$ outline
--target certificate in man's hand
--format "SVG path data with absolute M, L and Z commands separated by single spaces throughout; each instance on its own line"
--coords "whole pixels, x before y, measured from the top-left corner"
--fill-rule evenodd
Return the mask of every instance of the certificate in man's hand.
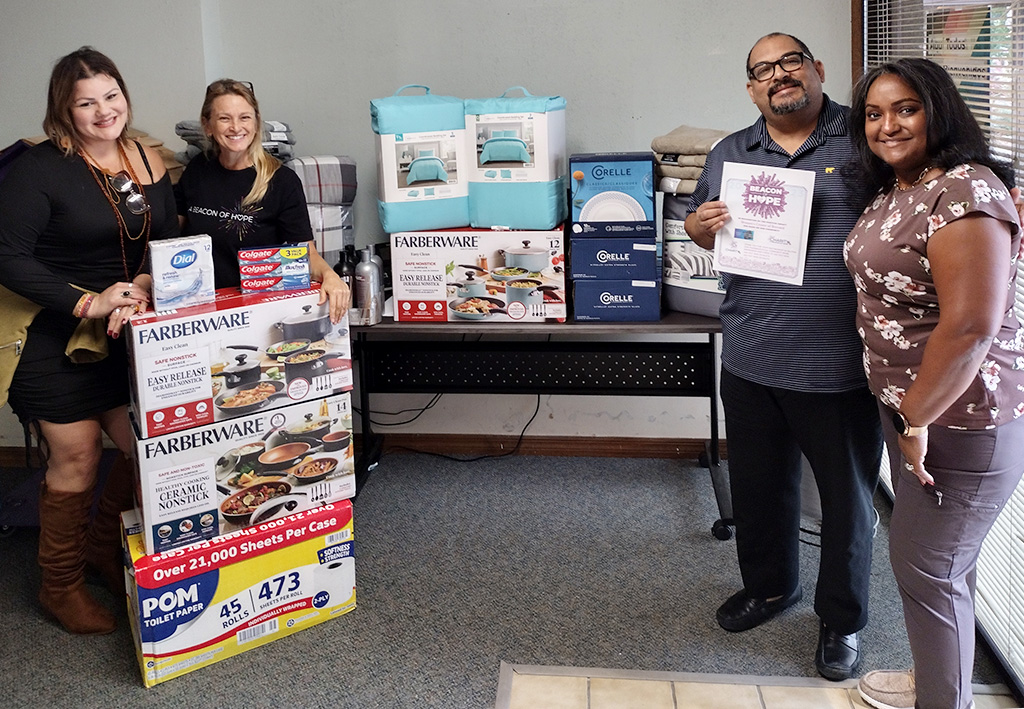
M 726 203 L 730 219 L 716 235 L 714 253 L 714 265 L 717 270 L 802 286 L 815 177 L 815 172 L 728 162 L 723 166 L 720 200 Z

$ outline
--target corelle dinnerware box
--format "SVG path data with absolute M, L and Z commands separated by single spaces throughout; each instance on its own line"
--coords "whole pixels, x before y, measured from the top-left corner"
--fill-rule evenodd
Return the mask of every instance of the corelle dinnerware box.
M 353 385 L 349 325 L 347 317 L 332 325 L 327 304 L 319 305 L 320 289 L 244 295 L 232 288 L 218 290 L 215 302 L 162 314 L 147 312 L 132 316 L 126 334 L 132 370 L 130 407 L 141 438 L 166 434 L 350 390 Z
M 629 153 L 596 153 L 571 155 L 569 163 L 570 183 L 570 231 L 572 236 L 656 236 L 654 185 L 654 165 L 653 154 L 648 152 Z
M 656 281 L 622 280 L 580 280 L 573 283 L 574 320 L 579 321 L 657 321 L 661 319 L 661 302 L 660 283 Z
M 310 275 L 309 248 L 307 244 L 284 244 L 273 246 L 239 250 L 237 254 L 240 276 L 240 288 L 243 293 L 290 290 L 304 290 L 310 287 Z
M 211 237 L 207 234 L 163 240 L 152 241 L 149 245 L 149 258 L 152 277 L 152 292 L 154 309 L 160 312 L 212 302 L 215 298 L 214 272 Z
M 140 513 L 147 554 L 162 553 L 330 502 L 353 497 L 356 491 L 352 436 L 351 394 L 347 392 L 319 400 L 312 400 L 160 436 L 136 440 L 136 500 Z
M 158 555 L 145 555 L 143 541 L 130 511 L 123 514 L 124 541 L 128 564 L 127 600 L 128 614 L 144 685 L 148 688 L 348 613 L 356 608 L 354 541 L 352 506 L 347 500 L 300 512 L 206 542 Z M 253 665 L 242 665 L 238 671 L 251 674 Z
M 661 276 L 658 262 L 657 243 L 656 237 L 570 238 L 570 275 L 572 279 L 638 280 L 659 280 Z
M 540 231 L 498 231 L 482 229 L 460 229 L 396 233 L 391 236 L 390 248 L 395 322 L 564 322 L 566 315 L 566 285 L 564 268 L 563 229 Z

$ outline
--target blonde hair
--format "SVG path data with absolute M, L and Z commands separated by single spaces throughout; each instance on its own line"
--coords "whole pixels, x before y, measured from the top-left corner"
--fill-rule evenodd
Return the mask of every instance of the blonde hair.
M 132 118 L 131 101 L 123 79 L 115 64 L 108 57 L 89 46 L 83 47 L 59 59 L 52 70 L 49 84 L 46 114 L 42 125 L 45 133 L 53 144 L 61 148 L 67 156 L 81 147 L 81 140 L 72 118 L 72 106 L 76 83 L 80 80 L 100 76 L 107 76 L 115 80 L 128 105 L 124 129 L 118 139 L 124 145 L 127 141 L 127 134 Z
M 250 190 L 241 203 L 246 206 L 259 203 L 265 195 L 272 177 L 282 164 L 278 159 L 271 155 L 264 149 L 262 144 L 263 124 L 257 100 L 250 84 L 226 78 L 215 81 L 208 86 L 201 112 L 201 118 L 204 128 L 210 121 L 213 103 L 217 98 L 227 95 L 236 95 L 241 97 L 253 108 L 255 115 L 255 135 L 248 149 L 248 156 L 256 171 L 256 177 Z M 219 155 L 219 145 L 211 139 L 208 151 L 214 158 Z

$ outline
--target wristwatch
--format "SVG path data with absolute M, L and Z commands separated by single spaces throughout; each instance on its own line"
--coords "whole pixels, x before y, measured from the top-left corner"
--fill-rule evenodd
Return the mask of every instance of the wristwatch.
M 912 426 L 908 420 L 902 412 L 895 411 L 892 418 L 895 429 L 898 434 L 905 437 L 912 437 L 924 434 L 927 430 L 928 426 Z

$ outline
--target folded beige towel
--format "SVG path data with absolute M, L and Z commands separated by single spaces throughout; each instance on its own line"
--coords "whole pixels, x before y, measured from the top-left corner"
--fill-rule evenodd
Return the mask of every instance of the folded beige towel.
M 726 131 L 693 127 L 682 124 L 665 135 L 657 137 L 652 140 L 651 147 L 654 152 L 659 153 L 704 154 L 708 153 L 717 141 L 730 134 Z
M 657 163 L 672 164 L 682 166 L 692 166 L 703 167 L 706 160 L 706 154 L 689 154 L 667 153 L 655 153 Z
M 688 180 L 697 180 L 700 176 L 703 168 L 699 167 L 677 166 L 658 164 L 656 167 L 656 173 L 661 176 L 666 177 L 671 177 Z

